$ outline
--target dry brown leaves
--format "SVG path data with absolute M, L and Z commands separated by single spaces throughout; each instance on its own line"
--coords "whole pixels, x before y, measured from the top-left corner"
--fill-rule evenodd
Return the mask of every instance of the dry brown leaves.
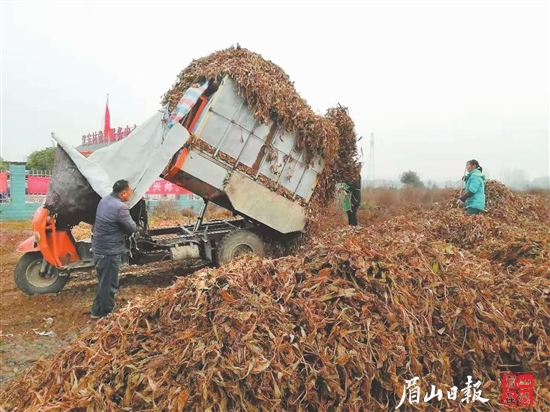
M 485 181 L 486 203 L 486 213 L 491 216 L 505 220 L 513 220 L 517 218 L 521 219 L 524 224 L 537 225 L 537 218 L 546 221 L 550 221 L 550 199 L 537 195 L 533 195 L 517 194 L 498 181 L 492 180 Z M 449 200 L 448 206 L 452 208 L 452 203 L 457 200 L 459 191 L 457 191 L 454 197 Z
M 335 195 L 335 185 L 358 167 L 356 156 L 355 140 L 356 136 L 353 130 L 353 122 L 347 113 L 346 109 L 340 106 L 329 110 L 326 117 L 315 114 L 309 105 L 297 92 L 292 81 L 282 68 L 258 54 L 244 48 L 238 49 L 231 47 L 192 61 L 179 75 L 174 85 L 162 98 L 162 104 L 168 104 L 173 109 L 185 91 L 192 86 L 210 79 L 220 80 L 224 75 L 230 75 L 240 88 L 240 94 L 245 98 L 256 119 L 266 124 L 272 120 L 283 126 L 290 133 L 296 132 L 298 137 L 297 150 L 302 151 L 308 163 L 318 154 L 322 155 L 325 161 L 325 168 L 319 179 L 317 187 L 309 205 L 308 216 L 315 216 Z M 278 188 L 268 185 L 273 191 Z M 344 156 L 338 160 L 339 155 Z
M 325 116 L 335 124 L 339 132 L 340 140 L 338 155 L 334 163 L 333 171 L 333 178 L 338 182 L 351 182 L 357 178 L 360 174 L 361 166 L 358 161 L 357 140 L 357 136 L 355 130 L 355 124 L 349 115 L 348 108 L 338 104 L 334 107 L 330 108 L 325 115 Z
M 394 410 L 402 395 L 405 378 L 420 377 L 423 396 L 433 383 L 445 394 L 453 385 L 463 389 L 468 375 L 482 382 L 482 395 L 491 402 L 464 405 L 459 399 L 419 402 L 417 411 L 500 410 L 500 372 L 513 371 L 533 372 L 537 381 L 535 403 L 537 410 L 550 410 L 550 370 L 547 363 L 550 356 L 550 243 L 550 222 L 539 220 L 550 211 L 541 198 L 526 200 L 510 193 L 500 198 L 501 208 L 509 208 L 511 204 L 530 204 L 528 214 L 466 216 L 464 210 L 445 206 L 389 220 L 378 226 L 333 230 L 311 240 L 303 254 L 274 260 L 247 257 L 216 270 L 202 270 L 121 313 L 98 322 L 95 330 L 82 336 L 49 363 L 41 363 L 1 395 L 10 410 L 40 411 L 53 410 L 228 410 L 265 411 Z M 538 231 L 529 219 L 532 214 L 537 217 Z

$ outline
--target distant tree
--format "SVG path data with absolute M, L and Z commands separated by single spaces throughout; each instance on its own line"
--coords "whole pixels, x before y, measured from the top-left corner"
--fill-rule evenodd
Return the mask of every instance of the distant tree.
M 54 160 L 56 148 L 54 147 L 49 147 L 44 149 L 32 152 L 27 159 L 26 167 L 28 170 L 47 171 L 51 171 L 53 167 Z
M 511 169 L 509 168 L 501 171 L 501 181 L 507 186 L 512 189 L 519 190 L 524 190 L 528 187 L 529 183 L 529 179 L 525 170 L 523 169 Z
M 402 184 L 414 187 L 423 187 L 424 185 L 423 183 L 416 172 L 410 170 L 406 172 L 405 172 L 400 175 L 400 180 Z
M 523 169 L 515 169 L 512 177 L 512 181 L 510 185 L 513 188 L 519 190 L 524 190 L 528 188 L 529 183 L 529 179 L 527 174 L 525 170 Z
M 6 171 L 10 168 L 8 166 L 2 157 L 0 157 L 0 171 Z
M 438 189 L 438 184 L 435 182 L 431 180 L 428 180 L 427 184 L 426 185 L 428 188 L 433 189 Z

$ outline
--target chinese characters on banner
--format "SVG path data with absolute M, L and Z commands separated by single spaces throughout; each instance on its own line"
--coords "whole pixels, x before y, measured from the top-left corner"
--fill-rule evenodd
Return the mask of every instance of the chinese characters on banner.
M 163 179 L 158 179 L 151 185 L 146 194 L 165 195 L 171 194 L 182 195 L 191 194 L 193 193 Z M 35 176 L 30 176 L 27 178 L 28 194 L 39 195 L 43 195 L 47 194 L 50 178 L 51 177 Z M 0 189 L 2 186 L 2 174 L 0 174 Z M 4 177 L 5 181 L 8 180 Z
M 501 390 L 501 403 L 506 406 L 513 407 L 531 407 L 534 402 L 534 375 L 531 373 L 502 373 Z
M 151 185 L 149 189 L 146 193 L 150 195 L 155 194 L 165 195 L 168 194 L 177 194 L 182 195 L 187 194 L 191 194 L 193 193 L 163 179 L 158 179 Z
M 111 138 L 109 141 L 109 137 L 104 135 L 104 131 L 89 133 L 86 135 L 82 135 L 82 146 L 91 146 L 104 143 L 121 140 L 128 136 L 131 132 L 137 128 L 135 124 L 133 127 L 126 126 L 126 128 L 118 127 L 118 129 L 112 128 L 111 131 Z
M 422 399 L 420 388 L 417 384 L 419 377 L 414 377 L 409 380 L 405 380 L 406 385 L 403 391 L 402 397 L 396 409 L 398 409 L 405 402 L 406 398 L 410 404 L 419 403 L 422 401 L 427 402 L 435 398 L 440 401 L 444 396 L 444 392 L 433 385 L 432 384 L 430 392 L 425 394 L 424 398 Z M 483 398 L 480 387 L 481 383 L 479 380 L 474 384 L 471 376 L 468 376 L 466 386 L 460 390 L 461 396 L 460 403 L 473 403 L 477 401 L 484 403 L 488 402 L 490 399 Z M 457 400 L 459 393 L 457 386 L 453 386 L 450 391 L 446 391 L 446 397 L 450 400 Z

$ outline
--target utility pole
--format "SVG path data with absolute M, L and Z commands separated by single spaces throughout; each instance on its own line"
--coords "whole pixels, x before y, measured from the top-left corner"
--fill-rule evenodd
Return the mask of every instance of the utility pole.
M 371 134 L 369 152 L 368 170 L 367 175 L 367 186 L 370 186 L 374 187 L 375 174 L 375 170 L 374 145 L 374 135 L 372 132 Z

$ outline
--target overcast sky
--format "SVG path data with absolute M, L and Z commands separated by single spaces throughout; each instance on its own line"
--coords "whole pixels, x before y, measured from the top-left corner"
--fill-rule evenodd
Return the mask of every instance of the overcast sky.
M 193 60 L 238 42 L 284 68 L 313 109 L 322 113 L 338 102 L 348 106 L 356 125 L 367 164 L 370 134 L 374 132 L 376 178 L 394 178 L 409 168 L 418 172 L 421 178 L 439 180 L 461 177 L 466 159 L 476 158 L 494 179 L 505 169 L 524 169 L 530 179 L 550 174 L 549 125 L 549 2 L 443 2 L 295 2 L 114 2 L 2 2 L 2 158 L 21 161 L 32 151 L 51 145 L 50 135 L 52 131 L 78 146 L 83 134 L 101 130 L 107 92 L 110 96 L 111 126 L 137 125 L 157 112 L 162 94 L 172 86 L 179 72 Z

